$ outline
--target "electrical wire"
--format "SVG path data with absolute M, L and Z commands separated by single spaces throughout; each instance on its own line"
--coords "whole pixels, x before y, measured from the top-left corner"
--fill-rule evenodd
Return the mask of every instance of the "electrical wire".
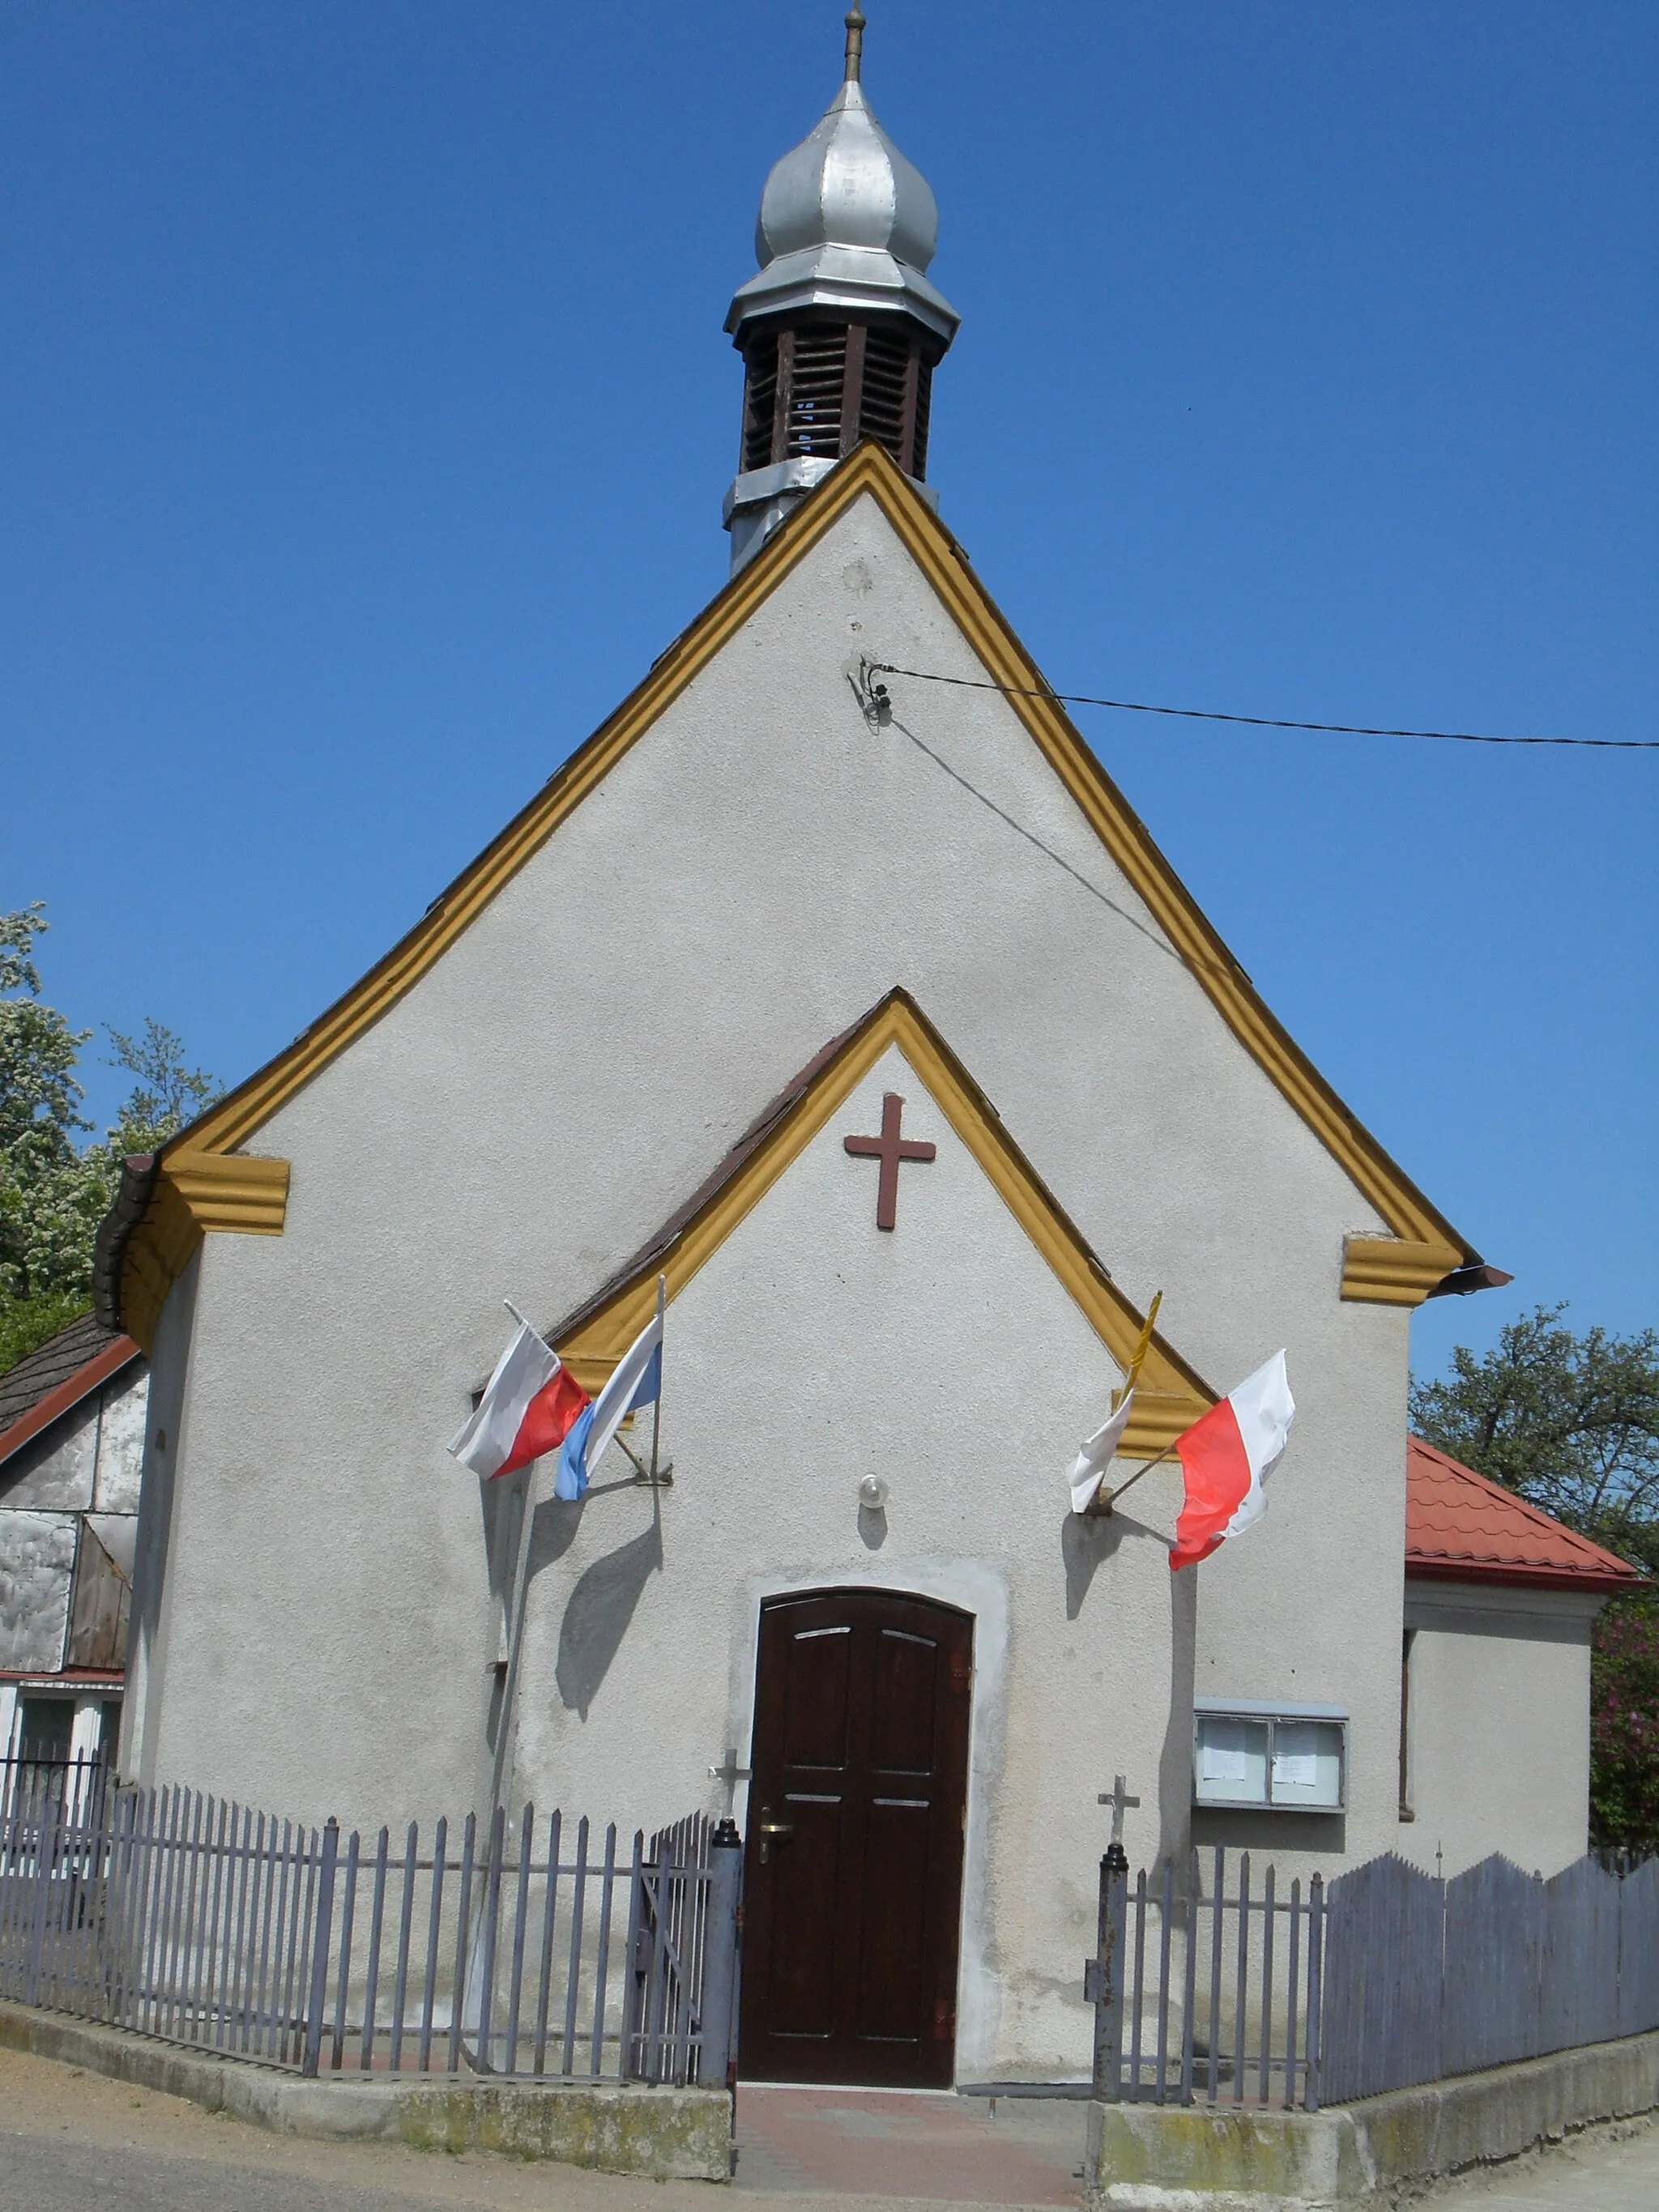
M 1659 739 L 1650 740 L 1548 736 L 1509 736 L 1448 731 L 1344 725 L 1188 708 L 1081 695 L 1061 694 L 1047 687 L 1014 687 L 984 679 L 965 678 L 871 661 L 870 672 L 959 687 L 995 691 L 1006 696 L 1045 698 L 1064 704 L 1099 707 L 1115 710 L 1259 727 L 1328 733 L 1429 739 L 1482 744 L 1659 750 Z
M 1162 953 L 1181 963 L 1187 957 L 1117 902 L 1056 851 L 976 787 L 962 772 L 895 715 L 884 725 L 898 731 L 963 789 L 1022 837 L 1067 873 L 1084 889 Z M 1217 963 L 1206 962 L 1186 963 L 1217 968 Z

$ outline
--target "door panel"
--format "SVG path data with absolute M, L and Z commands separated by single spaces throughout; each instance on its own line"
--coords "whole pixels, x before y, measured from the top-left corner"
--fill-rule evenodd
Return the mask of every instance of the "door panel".
M 848 1626 L 811 1629 L 792 1638 L 788 1649 L 789 1679 L 786 1708 L 787 1738 L 782 1753 L 785 1765 L 792 1770 L 843 1771 L 848 1762 L 848 1735 L 852 1638 Z
M 833 2031 L 832 2000 L 819 1968 L 816 1933 L 833 1914 L 841 1877 L 842 1801 L 838 1797 L 807 1796 L 789 1793 L 773 1809 L 775 1816 L 793 1826 L 786 1850 L 776 1842 L 769 1847 L 779 1938 L 772 1947 L 768 1998 L 777 2033 L 787 2036 L 826 2037 Z
M 869 1810 L 868 1837 L 872 1859 L 882 1870 L 868 1897 L 863 1923 L 856 2025 L 858 2035 L 891 2040 L 912 2036 L 925 2011 L 931 2034 L 931 2007 L 924 2003 L 922 1945 L 916 1941 L 916 1930 L 925 1929 L 928 1905 L 928 1808 L 876 1799 Z
M 874 1716 L 871 1762 L 876 1771 L 888 1775 L 928 1774 L 934 1765 L 934 1718 L 938 1692 L 939 1650 L 934 1642 L 883 1628 L 877 1645 Z
M 929 1599 L 852 1589 L 769 1601 L 762 1609 L 745 1877 L 741 2063 L 748 2078 L 945 2087 L 953 2078 L 957 1964 L 972 1668 L 972 1618 Z

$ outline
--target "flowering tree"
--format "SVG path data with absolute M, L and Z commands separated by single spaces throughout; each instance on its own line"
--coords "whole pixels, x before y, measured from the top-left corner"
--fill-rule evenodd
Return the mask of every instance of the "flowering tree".
M 48 926 L 40 903 L 0 915 L 0 1372 L 89 1307 L 93 1240 L 118 1182 L 123 1156 L 154 1150 L 218 1096 L 215 1079 L 187 1066 L 179 1038 L 152 1020 L 137 1037 L 110 1031 L 112 1064 L 136 1079 L 116 1124 L 100 1142 L 88 1142 L 94 1127 L 80 1111 L 83 1091 L 75 1073 L 90 1030 L 73 1030 L 63 1015 L 42 1002 L 33 946 Z

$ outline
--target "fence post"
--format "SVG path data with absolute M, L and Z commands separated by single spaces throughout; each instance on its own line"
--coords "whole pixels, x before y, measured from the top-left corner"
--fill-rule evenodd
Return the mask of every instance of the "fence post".
M 710 1880 L 704 1951 L 701 2017 L 702 2036 L 698 2074 L 701 2087 L 734 2088 L 736 2073 L 737 1969 L 738 1958 L 743 1849 L 741 1838 L 734 1822 L 727 1817 L 718 1822 L 711 1836 L 708 1860 Z
M 1317 1871 L 1310 1879 L 1309 1888 L 1308 1985 L 1304 2034 L 1305 2061 L 1304 2108 L 1310 2112 L 1320 2111 L 1322 2091 L 1323 2010 L 1326 1917 L 1322 1877 Z
M 1098 2101 L 1116 2102 L 1121 2098 L 1121 2059 L 1123 2029 L 1123 1956 L 1127 1923 L 1127 1883 L 1128 1859 L 1121 1842 L 1114 1838 L 1100 1861 L 1097 1956 L 1085 1964 L 1085 1994 L 1095 2005 L 1092 2094 Z
M 305 2034 L 301 2071 L 305 2077 L 314 2078 L 318 2075 L 327 1990 L 334 1886 L 339 1835 L 337 1820 L 331 1815 L 324 1829 L 316 1898 L 313 1947 L 307 2006 Z
M 23 2001 L 29 2005 L 39 2005 L 50 1931 L 49 1922 L 52 1906 L 61 1904 L 55 1876 L 64 1849 L 64 1802 L 55 1792 L 47 1791 L 45 1803 L 37 1802 L 33 1829 L 35 1892 Z M 50 1845 L 47 1840 L 48 1813 L 52 1822 Z

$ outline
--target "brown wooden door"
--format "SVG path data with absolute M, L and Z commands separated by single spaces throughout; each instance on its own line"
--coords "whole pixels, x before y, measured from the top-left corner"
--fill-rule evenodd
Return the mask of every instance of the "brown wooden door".
M 972 1617 L 928 1600 L 866 1589 L 771 1600 L 762 1607 L 746 1854 L 739 2065 L 747 2079 L 947 2087 L 953 2079 L 958 1936 L 972 1668 Z

